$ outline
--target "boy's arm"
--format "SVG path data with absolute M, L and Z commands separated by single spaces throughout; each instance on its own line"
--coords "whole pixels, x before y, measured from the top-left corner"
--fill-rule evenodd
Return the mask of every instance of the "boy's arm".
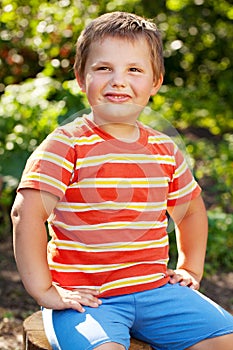
M 97 307 L 98 301 L 96 297 L 97 293 L 93 291 L 87 290 L 71 292 L 52 284 L 52 280 L 47 261 L 47 233 L 45 223 L 50 214 L 56 205 L 58 198 L 55 196 L 46 192 L 32 189 L 23 189 L 17 195 L 11 212 L 13 227 L 13 232 L 14 250 L 17 266 L 23 282 L 26 289 L 33 298 L 37 301 L 39 305 L 49 308 L 58 309 L 72 308 L 82 312 L 84 311 L 82 305 Z
M 174 221 L 176 228 L 176 233 L 178 256 L 177 269 L 175 270 L 174 279 L 171 275 L 171 283 L 180 282 L 181 285 L 189 285 L 191 288 L 198 289 L 203 274 L 208 232 L 208 221 L 205 207 L 201 196 L 200 196 L 185 204 L 179 205 L 172 207 L 168 207 L 168 212 Z

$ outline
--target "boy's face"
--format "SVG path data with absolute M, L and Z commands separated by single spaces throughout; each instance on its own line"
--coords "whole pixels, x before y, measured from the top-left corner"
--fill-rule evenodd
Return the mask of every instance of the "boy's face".
M 156 94 L 162 83 L 162 75 L 159 81 L 155 81 L 151 62 L 151 58 L 149 47 L 145 39 L 140 37 L 133 42 L 121 38 L 113 37 L 105 37 L 102 41 L 94 42 L 91 45 L 84 73 L 84 79 L 81 81 L 77 75 L 77 79 L 84 93 L 85 92 L 92 108 L 95 121 L 100 125 L 102 123 L 134 123 L 142 109 L 147 105 L 150 96 Z

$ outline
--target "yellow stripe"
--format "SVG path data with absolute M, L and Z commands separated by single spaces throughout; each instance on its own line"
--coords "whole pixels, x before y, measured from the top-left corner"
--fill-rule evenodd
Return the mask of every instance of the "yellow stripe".
M 80 136 L 82 137 L 76 138 L 74 139 L 75 143 L 79 145 L 90 145 L 95 144 L 101 142 L 103 142 L 103 139 L 96 134 L 94 134 L 88 137 L 86 136 Z
M 57 141 L 69 146 L 72 147 L 72 145 L 73 141 L 72 143 L 73 138 L 64 134 L 58 133 L 50 134 L 52 135 L 48 137 L 49 142 L 50 141 Z
M 72 211 L 84 212 L 92 210 L 123 210 L 148 211 L 152 211 L 165 210 L 166 208 L 166 202 L 151 202 L 153 203 L 147 202 L 116 202 L 108 201 L 110 202 L 98 203 L 67 203 L 62 202 L 57 205 L 56 209 L 63 211 L 74 212 Z
M 97 273 L 103 272 L 116 270 L 125 268 L 136 265 L 132 263 L 119 264 L 105 265 L 75 265 L 59 264 L 49 263 L 50 270 L 51 269 L 53 269 L 60 272 L 70 272 L 68 273 L 75 272 L 79 272 L 94 273 L 99 272 Z
M 75 127 L 82 127 L 83 125 L 84 124 L 80 123 L 82 125 L 78 125 L 76 124 L 73 129 L 72 127 L 71 133 L 70 135 L 66 135 L 62 133 L 59 133 L 59 129 L 49 136 L 47 139 L 50 141 L 52 140 L 60 142 L 64 144 L 69 145 L 72 147 L 76 144 L 80 145 L 81 146 L 87 144 L 87 145 L 90 144 L 90 145 L 104 141 L 99 135 L 95 134 L 90 135 L 89 137 L 87 136 L 83 136 L 77 137 L 73 136 L 73 131 Z
M 77 230 L 84 231 L 105 230 L 124 229 L 149 229 L 166 227 L 166 220 L 162 222 L 154 221 L 149 221 L 135 222 L 135 224 L 134 225 L 131 221 L 129 222 L 125 221 L 115 222 L 109 222 L 97 224 L 87 225 L 68 225 L 62 222 L 57 221 L 53 221 L 52 224 L 57 225 L 55 226 L 60 227 L 69 231 L 73 231 Z
M 74 166 L 73 163 L 70 162 L 64 158 L 59 156 L 53 153 L 42 151 L 37 151 L 36 150 L 34 159 L 39 159 L 39 160 L 52 162 L 52 163 L 64 168 L 72 172 Z
M 116 281 L 110 282 L 102 285 L 100 289 L 101 294 L 102 293 L 108 290 L 110 290 L 123 287 L 139 285 L 140 284 L 149 283 L 157 281 L 163 278 L 164 278 L 164 274 L 160 273 L 157 274 L 156 274 L 145 276 L 141 276 L 123 279 Z
M 168 236 L 166 235 L 160 239 L 155 241 L 125 242 L 120 242 L 104 244 L 86 245 L 78 243 L 71 241 L 67 241 L 55 240 L 49 244 L 53 244 L 60 249 L 81 251 L 86 252 L 95 252 L 97 253 L 105 251 L 109 252 L 112 251 L 129 251 L 147 249 L 151 249 L 156 248 L 163 247 L 168 245 Z
M 38 181 L 38 182 L 53 186 L 60 190 L 64 193 L 66 189 L 66 187 L 63 183 L 59 181 L 54 178 L 51 177 L 44 174 L 40 174 L 33 172 L 31 172 L 23 178 L 23 182 L 30 181 Z
M 91 187 L 95 187 L 95 186 L 107 188 L 110 187 L 117 186 L 117 188 L 127 188 L 132 186 L 133 187 L 154 187 L 152 186 L 159 187 L 166 187 L 169 180 L 169 178 L 87 178 L 89 179 L 84 179 L 77 183 L 76 186 L 82 188 Z
M 49 268 L 60 272 L 65 272 L 69 273 L 76 272 L 95 273 L 99 273 L 103 272 L 112 271 L 123 269 L 130 267 L 133 267 L 139 265 L 146 264 L 150 265 L 153 264 L 159 264 L 166 265 L 168 261 L 168 259 L 163 259 L 165 260 L 153 261 L 142 261 L 135 263 L 136 262 L 131 262 L 119 264 L 94 265 L 69 265 L 67 264 L 49 263 Z
M 187 195 L 192 193 L 192 192 L 197 186 L 197 185 L 194 179 L 193 178 L 192 182 L 183 188 L 177 191 L 169 193 L 168 198 L 169 200 L 174 199 L 176 199 Z
M 164 134 L 160 134 L 162 135 L 150 135 L 148 138 L 148 143 L 152 144 L 165 143 L 170 143 L 174 145 L 174 143 L 171 138 Z
M 174 180 L 175 178 L 179 178 L 183 173 L 186 173 L 184 172 L 188 169 L 187 164 L 185 161 L 185 159 L 180 166 L 176 169 L 174 174 L 173 176 Z
M 100 156 L 86 157 L 78 160 L 76 164 L 77 168 L 98 165 L 104 163 L 137 163 L 145 163 L 145 164 L 158 162 L 166 164 L 175 165 L 174 157 L 172 156 L 155 155 L 139 154 L 126 154 L 122 155 L 116 154 L 107 154 Z

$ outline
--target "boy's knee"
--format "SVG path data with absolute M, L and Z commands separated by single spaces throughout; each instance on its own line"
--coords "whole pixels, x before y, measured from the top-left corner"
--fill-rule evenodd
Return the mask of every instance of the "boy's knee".
M 95 350 L 125 350 L 125 347 L 123 345 L 116 343 L 112 342 L 108 342 L 108 343 L 103 344 L 95 348 Z
M 233 333 L 229 334 L 213 338 L 207 339 L 204 340 L 188 348 L 187 350 L 232 350 L 233 348 Z

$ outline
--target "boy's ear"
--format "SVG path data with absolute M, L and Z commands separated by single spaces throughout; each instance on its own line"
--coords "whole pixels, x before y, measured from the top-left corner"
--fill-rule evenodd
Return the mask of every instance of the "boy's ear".
M 161 74 L 158 80 L 155 80 L 151 91 L 151 96 L 155 95 L 157 93 L 161 86 L 163 82 L 163 75 Z
M 77 71 L 75 71 L 75 76 L 79 86 L 80 87 L 82 92 L 83 92 L 87 91 L 85 90 L 85 86 L 84 79 L 80 77 Z

